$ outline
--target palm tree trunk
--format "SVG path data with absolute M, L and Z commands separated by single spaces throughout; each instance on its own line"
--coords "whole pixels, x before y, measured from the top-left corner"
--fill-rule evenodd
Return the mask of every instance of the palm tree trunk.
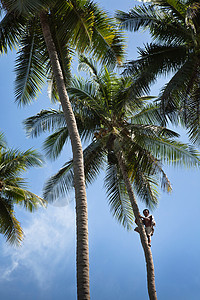
M 154 268 L 153 259 L 150 247 L 148 246 L 148 242 L 144 227 L 141 220 L 139 216 L 140 216 L 139 209 L 135 197 L 127 172 L 124 160 L 121 153 L 116 154 L 119 166 L 122 173 L 123 179 L 125 183 L 134 214 L 137 220 L 138 220 L 138 224 L 140 236 L 141 243 L 144 251 L 145 257 L 146 262 L 147 274 L 148 292 L 150 300 L 157 300 L 156 290 L 155 283 L 155 279 Z
M 74 180 L 76 204 L 76 232 L 77 244 L 76 253 L 77 287 L 77 296 L 79 300 L 90 300 L 89 277 L 89 260 L 88 237 L 88 224 L 87 201 L 86 195 L 85 182 L 83 158 L 83 154 L 81 142 L 77 127 L 75 118 L 68 95 L 66 89 L 64 79 L 55 45 L 52 37 L 48 20 L 48 15 L 44 12 L 40 12 L 40 20 L 44 38 L 46 43 L 55 79 L 60 100 L 65 117 L 71 141 L 73 156 L 74 176 Z

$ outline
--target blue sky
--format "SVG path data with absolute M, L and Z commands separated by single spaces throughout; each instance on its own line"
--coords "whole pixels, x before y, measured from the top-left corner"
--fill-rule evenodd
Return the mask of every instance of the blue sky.
M 72 193 L 68 200 L 64 199 L 32 214 L 16 208 L 17 216 L 21 223 L 25 233 L 25 238 L 22 246 L 18 249 L 14 249 L 5 243 L 4 237 L 0 235 L 0 294 L 2 300 L 53 300 L 76 299 L 75 248 L 75 218 L 74 197 Z M 200 296 L 200 262 L 199 257 L 200 249 L 198 211 L 200 210 L 199 182 L 200 176 L 199 170 L 175 169 L 166 165 L 165 169 L 172 183 L 173 191 L 171 195 L 161 193 L 157 209 L 152 212 L 155 217 L 157 225 L 152 240 L 152 250 L 154 261 L 158 299 L 165 300 L 171 299 L 198 300 Z M 144 300 L 148 299 L 147 293 L 146 274 L 144 257 L 138 234 L 134 232 L 126 232 L 113 218 L 109 210 L 103 185 L 103 172 L 99 179 L 87 190 L 89 223 L 90 278 L 91 284 L 91 299 L 98 300 L 123 300 L 135 299 Z M 0 82 L 1 101 L 0 120 L 0 128 L 5 134 L 9 146 L 23 150 L 32 147 L 42 151 L 43 136 L 38 139 L 28 139 L 23 129 L 22 120 L 38 112 L 43 108 L 51 107 L 45 90 L 35 103 L 25 108 L 19 108 L 14 101 L 14 54 L 10 55 L 1 57 Z M 26 175 L 30 186 L 30 190 L 40 195 L 44 181 L 61 167 L 65 160 L 71 158 L 70 144 L 59 159 L 54 163 L 47 161 L 44 168 L 30 170 Z M 136 46 L 140 46 L 149 39 L 148 34 L 143 32 L 136 34 L 128 33 L 128 58 L 136 58 Z M 117 9 L 127 11 L 138 2 L 129 0 L 119 1 L 108 1 L 102 0 L 98 3 L 112 14 Z M 163 78 L 152 90 L 152 94 L 158 94 L 158 87 L 165 83 Z M 138 202 L 141 210 L 145 207 L 141 202 Z

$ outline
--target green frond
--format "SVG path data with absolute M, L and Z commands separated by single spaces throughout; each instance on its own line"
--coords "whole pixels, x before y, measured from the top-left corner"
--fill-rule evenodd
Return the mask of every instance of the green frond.
M 190 140 L 195 144 L 199 146 L 200 144 L 200 112 L 199 114 L 200 107 L 199 105 L 200 101 L 199 97 L 200 93 L 200 89 L 198 85 L 198 83 L 193 90 L 190 96 L 186 100 L 186 106 L 183 112 L 184 117 L 183 115 L 182 119 L 184 120 L 184 124 L 187 129 L 189 137 Z
M 44 0 L 33 0 L 35 1 L 27 0 L 6 0 L 6 6 L 8 10 L 12 12 L 12 11 L 15 12 L 16 15 L 29 15 L 38 12 L 48 4 L 49 4 L 54 1 Z
M 191 27 L 194 32 L 195 35 L 199 33 L 200 21 L 199 23 L 200 11 L 200 3 L 196 2 L 190 4 L 187 9 L 186 14 L 185 21 L 187 26 Z
M 93 29 L 94 23 L 94 17 L 95 19 L 94 13 L 90 5 L 90 1 L 75 1 L 72 0 L 68 1 L 61 1 L 58 5 L 58 16 L 62 22 L 62 26 L 59 26 L 58 31 L 58 35 L 64 40 L 70 40 L 71 45 L 78 51 L 83 52 L 90 44 L 92 40 Z
M 37 151 L 30 149 L 26 151 L 22 152 L 23 151 L 15 150 L 11 149 L 11 150 L 2 151 L 0 158 L 0 176 L 5 178 L 8 177 L 16 175 L 22 172 L 31 167 L 40 167 L 43 165 L 43 161 L 42 157 Z
M 187 8 L 187 7 L 183 1 L 181 0 L 152 0 L 153 4 L 155 4 L 156 8 L 157 6 L 159 7 L 165 11 L 167 12 L 171 11 L 173 16 L 176 18 L 178 18 L 184 20 L 186 14 Z
M 172 71 L 176 71 L 184 64 L 186 51 L 184 47 L 179 47 L 171 45 L 164 45 L 154 44 L 145 45 L 145 49 L 139 49 L 139 56 L 138 60 L 128 62 L 125 66 L 124 75 L 133 76 L 133 80 L 132 89 L 134 94 L 139 97 L 143 94 L 148 94 L 150 90 L 150 85 L 156 82 L 158 76 L 165 75 L 169 75 Z
M 94 2 L 90 2 L 91 8 L 94 12 L 95 20 L 93 31 L 91 49 L 92 55 L 100 61 L 103 65 L 105 64 L 109 66 L 114 66 L 117 64 L 121 64 L 123 60 L 125 52 L 124 49 L 124 44 L 125 40 L 121 32 L 117 29 L 117 25 L 114 20 L 108 17 L 105 12 L 98 7 Z
M 169 121 L 175 125 L 180 124 L 185 127 L 188 132 L 190 140 L 198 145 L 199 137 L 198 129 L 199 120 L 198 116 L 199 108 L 197 97 L 193 96 L 199 84 L 199 43 L 198 38 L 200 30 L 200 6 L 198 1 L 164 0 L 152 0 L 150 4 L 145 4 L 139 7 L 135 7 L 127 13 L 121 12 L 117 12 L 117 17 L 121 24 L 122 28 L 130 30 L 148 29 L 152 38 L 156 43 L 148 45 L 143 49 L 139 49 L 139 56 L 136 61 L 128 62 L 125 66 L 124 74 L 133 76 L 132 94 L 137 96 L 143 93 L 149 93 L 151 85 L 155 83 L 159 75 L 172 75 L 170 80 L 161 91 L 159 98 L 162 116 L 164 125 Z
M 6 141 L 3 133 L 1 131 L 0 134 L 0 151 L 2 147 L 4 150 L 6 147 Z
M 12 50 L 16 48 L 21 36 L 21 30 L 23 30 L 23 26 L 25 25 L 25 18 L 21 16 L 16 17 L 14 13 L 7 13 L 2 19 L 0 23 L 0 53 L 3 54 L 8 52 L 8 49 Z
M 145 142 L 143 141 L 143 137 L 144 139 L 149 137 L 153 139 L 154 138 L 162 138 L 164 139 L 171 138 L 173 139 L 179 137 L 180 135 L 176 132 L 165 127 L 157 125 L 154 125 L 155 123 L 150 124 L 150 121 L 147 126 L 144 121 L 144 124 L 140 124 L 135 122 L 134 117 L 133 120 L 133 124 L 131 124 L 127 125 L 127 129 L 130 133 L 131 134 L 131 138 L 130 142 L 135 142 L 139 144 L 140 144 L 140 142 L 145 144 Z
M 175 166 L 195 167 L 199 167 L 200 159 L 199 153 L 193 146 L 186 144 L 181 143 L 177 141 L 168 139 L 167 138 L 163 139 L 151 139 L 149 136 L 145 141 L 147 149 L 151 150 L 155 157 L 159 159 L 164 163 L 171 164 Z
M 146 157 L 147 161 L 145 159 L 145 165 L 150 166 L 155 162 L 157 165 L 157 159 L 164 163 L 171 164 L 175 166 L 198 167 L 199 163 L 199 153 L 192 146 L 185 144 L 179 142 L 174 139 L 178 135 L 174 132 L 170 130 L 160 128 L 156 126 L 141 126 L 135 127 L 133 132 L 133 141 L 127 141 L 126 147 L 128 147 L 130 159 L 131 159 L 131 155 L 137 154 L 137 157 L 142 154 L 143 159 Z M 146 156 L 143 156 L 143 152 L 146 155 Z M 155 131 L 151 131 L 154 129 L 155 127 Z M 159 130 L 156 133 L 156 129 Z M 140 160 L 140 165 L 142 162 Z M 150 161 L 147 160 L 150 159 Z
M 21 243 L 23 239 L 23 231 L 18 220 L 16 218 L 14 214 L 13 207 L 13 205 L 8 201 L 2 197 L 0 197 L 0 233 L 4 235 L 6 239 L 6 241 L 12 245 L 17 245 L 18 247 Z
M 193 81 L 195 76 L 196 70 L 196 60 L 192 57 L 186 61 L 183 65 L 175 74 L 170 80 L 164 87 L 161 91 L 160 96 L 159 94 L 159 99 L 161 102 L 161 108 L 163 113 L 167 112 L 167 113 L 175 110 L 179 108 L 179 104 L 181 100 L 180 96 L 184 97 L 189 91 L 189 86 L 193 84 L 191 81 L 191 77 Z
M 125 185 L 122 179 L 119 174 L 119 172 L 116 166 L 117 165 L 109 164 L 106 171 L 106 175 L 104 183 L 108 197 L 108 201 L 110 208 L 111 212 L 116 219 L 120 223 L 128 230 L 132 229 L 134 218 L 134 217 L 131 205 L 126 189 Z
M 131 179 L 133 186 L 134 190 L 138 196 L 141 201 L 145 202 L 145 205 L 151 209 L 155 208 L 157 206 L 158 202 L 159 193 L 158 192 L 158 184 L 159 182 L 157 177 L 155 176 L 151 176 L 141 171 L 139 164 L 136 168 L 137 172 L 132 173 L 132 179 Z
M 83 72 L 89 73 L 90 76 L 94 76 L 95 79 L 98 75 L 97 66 L 96 60 L 95 62 L 91 57 L 87 57 L 84 55 L 80 55 L 79 57 L 78 68 L 79 73 L 81 71 L 85 71 Z
M 58 172 L 47 181 L 44 187 L 44 191 L 43 196 L 47 201 L 55 201 L 55 200 L 66 196 L 70 190 L 72 190 L 74 186 L 73 177 L 73 161 L 71 160 L 66 163 Z M 86 185 L 91 184 L 95 179 L 99 173 L 101 168 L 102 168 L 102 164 L 104 160 L 104 151 L 101 145 L 97 142 L 93 142 L 83 151 L 84 163 L 84 169 L 85 175 Z
M 129 144 L 129 151 L 126 157 L 129 176 L 136 192 L 140 199 L 146 203 L 146 205 L 152 208 L 156 206 L 158 202 L 158 195 L 159 197 L 158 189 L 159 183 L 163 190 L 169 192 L 172 190 L 170 181 L 165 173 L 162 168 L 162 166 L 159 161 L 152 153 L 141 146 L 141 148 L 137 143 L 136 146 L 133 142 L 133 145 Z
M 65 127 L 59 129 L 49 136 L 45 141 L 43 147 L 45 151 L 47 157 L 53 160 L 55 160 L 60 154 L 69 137 L 69 133 L 67 128 Z
M 27 136 L 33 137 L 37 137 L 44 132 L 48 131 L 52 131 L 60 127 L 66 126 L 66 123 L 63 112 L 60 110 L 49 109 L 51 110 L 44 110 L 40 111 L 37 115 L 27 118 L 23 123 L 26 131 Z
M 73 165 L 72 161 L 70 161 L 64 165 L 57 173 L 49 178 L 46 182 L 43 189 L 43 198 L 50 202 L 54 201 L 60 198 L 66 197 L 67 194 L 72 190 L 74 186 L 73 171 Z
M 81 139 L 84 142 L 90 141 L 94 136 L 94 133 L 99 130 L 101 126 L 99 117 L 94 114 L 91 113 L 89 116 L 89 114 L 85 117 L 84 115 L 85 113 L 84 111 L 84 114 L 77 115 L 76 114 L 76 119 L 77 125 Z
M 177 26 L 179 30 L 178 22 L 180 19 L 183 24 L 185 20 L 186 9 L 185 5 L 179 1 L 175 0 L 171 0 L 167 1 L 152 1 L 152 4 L 144 4 L 140 6 L 136 6 L 127 13 L 118 10 L 115 16 L 120 23 L 122 28 L 128 30 L 133 31 L 137 31 L 140 29 L 150 29 L 151 34 L 155 37 L 157 32 L 158 34 L 158 28 L 162 29 L 164 26 L 168 26 L 169 30 L 173 29 L 174 26 Z M 165 22 L 170 20 L 171 18 L 171 22 Z
M 155 23 L 160 22 L 161 18 L 158 11 L 153 8 L 155 7 L 148 5 L 149 6 L 143 5 L 132 8 L 128 13 L 118 10 L 115 15 L 115 17 L 120 23 L 121 28 L 124 29 L 131 31 L 137 31 L 141 28 L 145 29 L 154 24 Z
M 97 141 L 93 141 L 93 142 L 89 144 L 89 146 L 85 148 L 83 152 L 84 162 L 84 168 L 86 184 L 87 186 L 93 182 L 99 174 L 101 169 L 104 167 L 105 157 L 105 151 L 102 145 Z
M 163 118 L 161 117 L 160 110 L 160 106 L 155 103 L 151 103 L 147 105 L 146 104 L 145 108 L 141 110 L 137 113 L 131 118 L 131 123 L 134 124 L 149 125 L 147 124 L 161 125 L 163 122 Z
M 25 189 L 18 186 L 11 185 L 5 184 L 5 186 L 2 192 L 5 198 L 9 199 L 11 202 L 19 205 L 31 212 L 32 212 L 42 206 L 45 207 L 46 207 L 46 201 L 40 197 L 29 191 Z M 19 186 L 19 181 L 18 184 Z
M 29 211 L 31 212 L 35 212 L 33 211 L 36 210 L 40 207 L 46 207 L 47 205 L 46 201 L 42 198 L 31 192 L 23 189 L 21 192 L 23 193 L 23 199 L 22 201 L 18 201 L 15 203 L 20 204 Z
M 82 78 L 78 78 L 76 77 L 72 79 L 70 86 L 68 89 L 68 91 L 69 95 L 77 98 L 82 101 L 86 100 L 90 100 L 93 102 L 95 102 L 96 98 L 96 92 L 95 85 L 88 81 L 86 81 Z
M 20 44 L 21 46 L 18 52 L 15 67 L 16 76 L 15 85 L 15 95 L 16 101 L 19 105 L 23 105 L 30 104 L 33 99 L 35 99 L 43 86 L 45 81 L 46 71 L 46 66 L 44 60 L 43 50 L 40 46 L 45 44 L 41 42 L 41 37 L 38 36 L 38 31 L 40 30 L 37 26 L 37 19 L 33 19 L 30 23 L 27 23 L 23 31 L 21 32 L 22 36 L 20 40 Z

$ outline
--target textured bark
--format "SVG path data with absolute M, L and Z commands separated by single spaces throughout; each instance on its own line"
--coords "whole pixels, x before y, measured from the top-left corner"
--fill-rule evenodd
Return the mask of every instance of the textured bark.
M 88 224 L 87 201 L 86 195 L 84 171 L 83 154 L 81 142 L 76 123 L 75 117 L 73 113 L 71 105 L 66 89 L 63 75 L 59 61 L 58 56 L 54 42 L 52 37 L 48 20 L 48 17 L 44 11 L 40 15 L 40 20 L 42 28 L 43 34 L 47 47 L 52 67 L 53 72 L 56 82 L 58 92 L 60 100 L 68 128 L 71 141 L 73 156 L 74 176 L 74 180 L 76 204 L 76 232 L 77 244 L 76 253 L 77 287 L 77 296 L 79 300 L 86 300 L 90 299 L 89 278 L 89 260 L 88 237 Z
M 155 283 L 155 279 L 154 268 L 153 259 L 151 251 L 151 249 L 148 245 L 148 242 L 144 227 L 141 220 L 139 216 L 140 216 L 139 210 L 135 196 L 133 192 L 132 186 L 129 179 L 124 160 L 120 152 L 116 154 L 117 157 L 121 172 L 122 172 L 123 179 L 125 183 L 126 187 L 132 207 L 135 216 L 138 221 L 138 224 L 141 243 L 144 251 L 146 263 L 147 273 L 147 279 L 148 289 L 149 299 L 152 300 L 157 300 L 156 290 Z

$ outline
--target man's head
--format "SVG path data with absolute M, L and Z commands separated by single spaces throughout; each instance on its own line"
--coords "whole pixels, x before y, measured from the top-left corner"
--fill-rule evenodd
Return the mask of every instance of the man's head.
M 149 214 L 149 210 L 148 209 L 144 209 L 143 212 L 143 213 L 146 218 Z

